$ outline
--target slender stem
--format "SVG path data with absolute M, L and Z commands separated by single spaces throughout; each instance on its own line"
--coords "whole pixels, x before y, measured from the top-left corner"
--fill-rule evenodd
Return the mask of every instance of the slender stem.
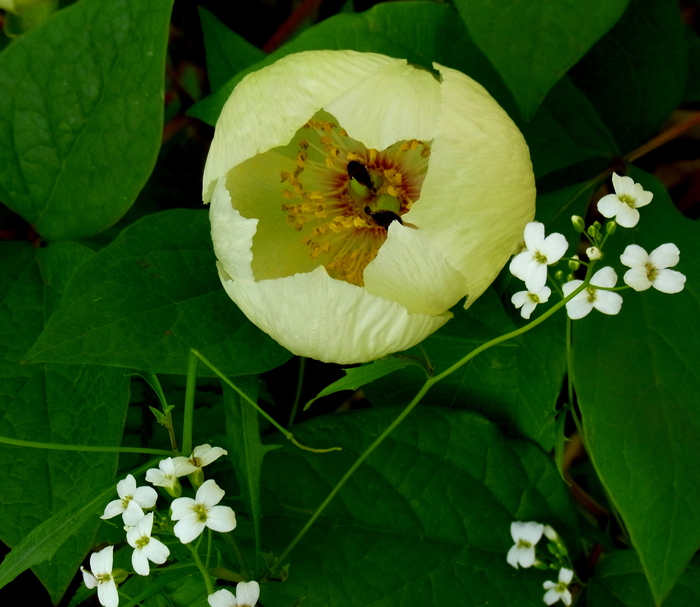
M 207 590 L 207 594 L 209 595 L 213 594 L 214 590 L 211 576 L 208 570 L 202 561 L 196 548 L 190 544 L 184 544 L 191 552 L 198 568 L 202 574 Z
M 87 452 L 116 453 L 133 453 L 155 455 L 172 456 L 174 452 L 161 449 L 134 447 L 93 446 L 81 445 L 70 445 L 54 443 L 47 443 L 32 441 L 28 441 L 0 436 L 0 443 L 8 444 L 25 447 L 52 450 Z
M 226 533 L 222 535 L 227 544 L 233 549 L 239 564 L 241 571 L 242 576 L 247 580 L 251 579 L 250 576 L 250 572 L 248 568 L 246 560 L 235 539 L 232 533 Z
M 287 427 L 293 425 L 298 409 L 302 390 L 306 363 L 306 357 L 301 356 L 299 359 L 299 367 L 297 384 L 295 396 Z
M 419 403 L 432 386 L 460 368 L 480 353 L 498 344 L 518 336 L 532 329 L 554 314 L 588 286 L 590 278 L 591 269 L 590 267 L 585 281 L 567 297 L 556 304 L 535 320 L 520 328 L 493 339 L 476 348 L 443 372 L 428 379 L 416 395 L 406 407 L 358 458 L 338 482 L 297 535 L 275 561 L 271 568 L 272 572 L 278 567 L 316 521 L 331 501 L 359 467 L 369 456 L 410 413 Z
M 294 438 L 293 434 L 282 426 L 268 414 L 252 399 L 235 385 L 231 380 L 221 373 L 218 369 L 196 350 L 190 351 L 203 362 L 223 381 L 241 396 L 247 402 L 285 436 L 289 440 L 298 447 L 304 450 L 319 453 L 323 453 L 332 451 L 341 450 L 341 448 L 336 447 L 325 449 L 317 449 L 305 446 L 300 443 Z
M 210 567 L 210 563 L 212 544 L 212 532 L 211 528 L 207 528 L 207 550 L 205 564 L 207 571 Z
M 182 451 L 187 457 L 192 452 L 193 436 L 193 428 L 194 406 L 196 386 L 196 375 L 198 360 L 196 356 L 190 350 L 188 361 L 187 377 L 184 414 L 183 429 Z
M 696 112 L 688 119 L 661 133 L 643 145 L 624 156 L 625 160 L 630 163 L 671 140 L 678 137 L 693 127 L 700 123 L 700 112 Z

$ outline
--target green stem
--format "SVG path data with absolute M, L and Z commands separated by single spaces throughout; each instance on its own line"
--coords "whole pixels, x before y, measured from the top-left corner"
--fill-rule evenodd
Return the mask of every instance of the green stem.
M 188 361 L 187 377 L 184 412 L 183 429 L 182 452 L 187 458 L 192 452 L 193 446 L 193 429 L 194 407 L 196 384 L 196 375 L 198 360 L 192 351 L 190 351 Z
M 268 414 L 252 399 L 235 385 L 201 354 L 195 350 L 190 351 L 213 371 L 217 376 L 235 391 L 259 413 L 266 419 L 289 440 L 298 447 L 304 450 L 319 453 L 341 450 L 341 448 L 336 447 L 325 449 L 318 449 L 305 446 L 300 443 L 294 438 L 293 434 L 282 426 Z
M 226 533 L 222 535 L 227 544 L 233 549 L 239 564 L 241 571 L 242 576 L 247 580 L 250 580 L 250 572 L 248 568 L 246 560 L 235 539 L 232 533 Z
M 198 568 L 202 574 L 207 590 L 207 595 L 213 594 L 214 590 L 211 576 L 208 570 L 202 561 L 196 548 L 190 544 L 184 544 L 191 552 Z
M 174 452 L 161 449 L 134 447 L 93 446 L 81 445 L 69 445 L 54 443 L 47 443 L 32 441 L 28 441 L 0 436 L 0 443 L 8 444 L 25 447 L 52 450 L 72 451 L 83 452 L 118 453 L 133 453 L 155 455 L 172 456 Z
M 275 561 L 270 570 L 274 571 L 282 562 L 315 522 L 335 496 L 359 467 L 371 454 L 410 413 L 419 403 L 432 386 L 457 370 L 482 352 L 496 345 L 525 333 L 540 324 L 559 310 L 569 301 L 588 286 L 589 275 L 586 280 L 566 298 L 556 304 L 539 317 L 520 328 L 491 340 L 473 350 L 446 370 L 439 374 L 429 378 L 409 404 L 358 458 L 338 482 L 297 535 Z
M 288 422 L 287 427 L 293 425 L 297 412 L 300 400 L 303 384 L 305 369 L 306 357 L 299 357 L 299 367 L 298 378 L 295 396 L 293 405 Z
M 207 528 L 207 550 L 205 564 L 206 569 L 209 570 L 210 566 L 210 562 L 212 545 L 212 532 L 211 528 Z

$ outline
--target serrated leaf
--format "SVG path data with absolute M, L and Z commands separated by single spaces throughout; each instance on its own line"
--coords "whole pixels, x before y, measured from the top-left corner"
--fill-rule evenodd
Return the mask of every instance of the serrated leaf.
M 38 340 L 27 354 L 26 360 L 89 364 L 99 364 L 140 369 L 156 373 L 186 374 L 190 348 L 198 349 L 226 375 L 252 374 L 272 369 L 292 356 L 249 322 L 225 293 L 218 277 L 210 238 L 208 212 L 179 209 L 147 216 L 124 230 L 116 240 L 98 253 L 78 271 L 68 287 L 59 308 Z M 200 374 L 212 376 L 213 372 L 200 365 Z
M 128 399 L 128 381 L 121 370 L 97 366 L 89 367 L 54 364 L 20 365 L 21 356 L 42 331 L 45 321 L 54 310 L 68 281 L 76 268 L 90 259 L 92 252 L 76 243 L 54 243 L 42 249 L 35 249 L 27 244 L 0 243 L 3 271 L 0 275 L 0 375 L 3 379 L 0 389 L 0 435 L 21 440 L 87 445 L 115 445 L 119 443 Z M 0 444 L 0 459 L 3 463 L 0 478 L 3 490 L 0 494 L 0 538 L 11 547 L 17 546 L 37 526 L 67 505 L 91 493 L 93 488 L 113 478 L 117 462 L 116 454 L 81 453 L 35 449 Z M 96 517 L 94 523 L 64 536 L 67 542 L 57 552 L 53 561 L 35 566 L 34 570 L 55 602 L 59 601 L 88 549 L 99 521 Z M 19 564 L 36 563 L 43 550 L 55 551 L 58 545 L 40 546 L 34 555 L 17 557 Z
M 314 401 L 320 398 L 340 391 L 349 390 L 356 390 L 365 385 L 370 383 L 375 380 L 409 366 L 416 366 L 424 368 L 423 364 L 417 360 L 403 357 L 387 357 L 359 367 L 343 369 L 345 376 L 326 387 L 315 397 L 306 403 L 304 410 L 308 409 Z
M 532 117 L 548 91 L 616 22 L 623 14 L 630 0 L 560 0 L 556 3 L 545 0 L 455 0 L 456 5 L 473 39 L 495 67 L 513 94 L 526 121 Z
M 616 139 L 623 153 L 627 153 L 654 135 L 661 125 L 682 100 L 687 80 L 687 48 L 678 3 L 667 0 L 633 0 L 625 14 L 616 26 L 592 48 L 589 52 L 569 73 L 575 85 L 589 97 L 601 118 Z
M 212 91 L 216 91 L 239 72 L 265 58 L 266 53 L 251 44 L 223 24 L 209 11 L 199 5 L 198 9 L 202 25 L 206 53 L 207 73 Z
M 512 543 L 509 531 L 512 520 L 536 520 L 552 524 L 572 546 L 577 530 L 566 487 L 549 458 L 531 443 L 505 440 L 494 426 L 476 414 L 437 407 L 421 407 L 412 412 L 355 473 L 302 540 L 283 562 L 290 563 L 290 575 L 286 582 L 263 586 L 262 601 L 271 607 L 287 607 L 305 595 L 304 607 L 337 606 L 358 607 L 459 606 L 492 604 L 540 607 L 542 603 L 542 582 L 551 574 L 535 571 L 517 571 L 506 563 L 506 554 Z M 309 444 L 329 443 L 342 445 L 343 451 L 324 455 L 308 453 L 286 445 L 267 457 L 264 475 L 267 543 L 279 554 L 362 451 L 389 425 L 402 409 L 360 411 L 324 416 L 296 427 L 302 440 Z
M 83 0 L 59 13 L 9 46 L 0 56 L 0 182 L 0 199 L 34 226 L 38 233 L 50 240 L 77 238 L 96 234 L 118 220 L 130 207 L 154 166 L 162 137 L 164 64 L 172 0 L 114 0 L 106 3 L 101 0 Z
M 677 269 L 687 276 L 686 290 L 674 296 L 651 290 L 640 293 L 626 290 L 620 315 L 609 317 L 595 313 L 574 323 L 574 379 L 584 423 L 587 450 L 613 503 L 620 513 L 641 561 L 656 602 L 660 603 L 673 587 L 692 555 L 700 546 L 700 514 L 695 506 L 700 499 L 700 412 L 697 407 L 700 379 L 697 364 L 700 347 L 700 330 L 693 320 L 700 316 L 700 256 L 697 248 L 698 226 L 675 211 L 664 187 L 652 177 L 637 170 L 631 176 L 654 194 L 653 202 L 642 210 L 640 224 L 633 230 L 618 230 L 605 257 L 613 264 L 625 245 L 635 242 L 649 251 L 666 242 L 674 242 L 681 249 L 681 261 Z

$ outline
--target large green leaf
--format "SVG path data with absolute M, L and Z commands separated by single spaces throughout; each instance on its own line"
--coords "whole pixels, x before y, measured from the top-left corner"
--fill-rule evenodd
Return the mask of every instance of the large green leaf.
M 0 56 L 0 172 L 0 199 L 27 220 L 47 239 L 70 239 L 95 234 L 117 221 L 130 207 L 154 166 L 162 135 L 164 62 L 172 0 L 111 0 L 83 0 L 59 13 L 9 46 Z
M 455 0 L 456 5 L 473 39 L 499 72 L 513 94 L 525 118 L 531 118 L 548 91 L 621 17 L 630 0 L 561 0 L 554 2 L 542 0 Z
M 678 4 L 675 0 L 633 0 L 628 10 L 619 22 L 570 72 L 573 81 L 590 99 L 604 122 L 615 137 L 624 154 L 655 134 L 662 123 L 681 102 L 686 88 L 688 51 Z
M 531 443 L 506 440 L 491 424 L 476 414 L 426 406 L 415 410 L 362 465 L 284 562 L 290 564 L 290 577 L 284 582 L 264 585 L 261 600 L 270 607 L 288 607 L 305 595 L 304 607 L 336 606 L 357 607 L 511 605 L 539 607 L 542 603 L 542 582 L 553 575 L 535 570 L 516 570 L 506 563 L 506 554 L 512 543 L 509 531 L 512 520 L 536 520 L 552 524 L 574 546 L 577 529 L 567 490 L 550 459 Z M 307 444 L 342 445 L 343 451 L 326 454 L 312 454 L 287 445 L 267 456 L 264 474 L 267 545 L 279 554 L 367 445 L 394 419 L 401 409 L 385 409 L 324 416 L 296 427 L 300 439 Z
M 641 561 L 656 601 L 660 602 L 670 591 L 692 555 L 700 546 L 700 513 L 696 505 L 700 502 L 700 428 L 698 352 L 700 348 L 700 325 L 695 321 L 700 315 L 700 257 L 697 246 L 699 233 L 697 224 L 684 218 L 674 209 L 666 191 L 654 178 L 638 171 L 632 176 L 655 194 L 653 202 L 641 210 L 641 223 L 633 230 L 618 229 L 606 258 L 613 264 L 624 246 L 634 241 L 649 251 L 666 242 L 675 242 L 681 250 L 681 262 L 677 269 L 687 275 L 686 289 L 678 295 L 669 295 L 652 290 L 641 293 L 626 290 L 620 315 L 608 317 L 596 312 L 574 324 L 574 378 L 585 428 L 587 448 L 594 465 L 614 504 L 621 514 Z
M 90 366 L 52 364 L 20 365 L 22 356 L 41 332 L 45 322 L 55 308 L 66 284 L 76 268 L 93 254 L 87 249 L 74 243 L 56 243 L 42 249 L 35 249 L 27 244 L 3 243 L 0 249 L 3 271 L 0 277 L 0 435 L 20 440 L 88 445 L 117 445 L 120 440 L 128 398 L 128 380 L 120 369 Z M 117 462 L 115 454 L 51 451 L 0 444 L 0 484 L 3 488 L 0 494 L 0 537 L 8 546 L 14 547 L 37 526 L 67 505 L 91 494 L 93 488 L 113 478 Z M 89 548 L 99 520 L 95 518 L 94 523 L 69 536 L 52 561 L 35 566 L 35 572 L 57 603 Z
M 292 356 L 248 321 L 223 290 L 218 277 L 209 232 L 208 211 L 174 210 L 145 217 L 125 230 L 113 243 L 99 252 L 78 271 L 68 287 L 59 308 L 26 358 L 31 361 L 95 364 L 134 368 L 157 373 L 186 374 L 189 349 L 196 348 L 226 375 L 254 374 L 274 368 Z M 211 371 L 200 364 L 199 374 L 212 375 Z

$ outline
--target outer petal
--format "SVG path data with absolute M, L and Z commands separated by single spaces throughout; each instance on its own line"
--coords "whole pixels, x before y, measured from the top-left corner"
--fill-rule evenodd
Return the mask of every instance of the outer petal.
M 627 205 L 627 204 L 622 203 L 618 209 L 615 220 L 621 227 L 630 228 L 636 226 L 639 221 L 640 215 L 638 210 Z
M 207 596 L 210 607 L 237 607 L 238 603 L 235 595 L 225 588 Z
M 586 290 L 566 303 L 567 315 L 573 320 L 582 318 L 589 314 L 593 308 L 593 304 L 588 301 L 588 295 Z
M 525 285 L 530 292 L 538 292 L 545 287 L 547 279 L 547 265 L 536 261 L 533 261 L 530 266 L 530 271 L 525 280 Z
M 208 444 L 195 447 L 193 455 L 200 460 L 201 466 L 205 466 L 211 463 L 223 455 L 227 455 L 227 451 L 219 447 L 212 447 Z
M 668 269 L 663 269 L 659 271 L 657 276 L 652 285 L 659 291 L 670 294 L 677 293 L 683 290 L 687 278 L 682 273 Z
M 559 233 L 553 233 L 548 236 L 540 247 L 540 251 L 547 259 L 547 264 L 550 265 L 560 260 L 568 248 L 568 243 L 565 237 Z
M 544 602 L 548 605 L 552 605 L 560 599 L 560 595 L 554 587 L 550 587 L 545 594 L 543 598 Z M 551 582 L 545 582 L 545 584 L 550 584 L 555 585 Z M 548 586 L 543 586 L 546 588 Z
M 534 301 L 530 300 L 522 306 L 521 313 L 522 318 L 528 320 L 536 307 L 537 304 Z
M 119 500 L 114 500 L 108 503 L 103 514 L 100 518 L 105 519 L 109 519 L 114 517 L 122 513 L 125 509 L 122 500 L 118 499 Z
M 631 268 L 638 266 L 643 266 L 650 262 L 650 258 L 646 251 L 640 246 L 635 244 L 631 244 L 626 247 L 620 258 L 622 264 Z
M 107 546 L 107 547 L 98 552 L 92 554 L 90 558 L 90 566 L 92 574 L 96 576 L 104 574 L 111 574 L 113 567 L 113 546 Z
M 239 606 L 243 607 L 244 606 L 251 607 L 255 606 L 259 598 L 260 592 L 259 584 L 255 581 L 249 582 L 240 582 L 236 587 L 236 596 Z
M 129 496 L 133 496 L 136 489 L 136 482 L 134 476 L 130 474 L 123 479 L 117 483 L 117 490 L 119 497 L 123 499 Z
M 592 305 L 599 311 L 605 314 L 612 315 L 616 315 L 620 311 L 623 300 L 621 296 L 617 293 L 606 291 L 602 291 L 598 290 L 596 293 L 596 299 Z
M 529 568 L 535 563 L 536 557 L 535 549 L 534 546 L 530 548 L 518 548 L 518 560 L 520 565 L 524 568 Z
M 195 499 L 184 497 L 182 498 L 178 498 L 173 501 L 171 505 L 172 514 L 171 515 L 171 519 L 176 521 L 192 514 L 194 508 L 196 504 Z
M 504 111 L 479 84 L 460 72 L 434 64 L 441 73 L 441 102 L 428 170 L 419 198 L 404 217 L 406 221 L 415 224 L 441 249 L 448 263 L 466 278 L 469 298 L 466 303 L 470 305 L 491 283 L 505 264 L 522 237 L 524 226 L 534 217 L 535 186 L 528 149 L 520 132 Z M 456 221 L 455 218 L 468 218 L 468 221 Z
M 457 303 L 468 291 L 465 277 L 451 267 L 438 247 L 421 231 L 392 222 L 389 227 L 387 240 L 380 249 L 376 257 L 364 270 L 365 290 L 372 294 L 400 304 L 412 314 L 440 315 Z
M 216 506 L 209 509 L 207 513 L 207 517 L 206 526 L 214 531 L 221 532 L 228 532 L 233 530 L 236 526 L 236 519 L 234 511 L 230 507 L 222 506 Z
M 677 265 L 680 259 L 680 252 L 677 246 L 672 243 L 666 243 L 656 248 L 649 256 L 649 260 L 654 267 L 658 269 L 668 268 Z
M 559 572 L 558 579 L 559 582 L 563 582 L 568 585 L 572 582 L 574 572 L 570 569 L 566 568 L 561 568 Z
M 210 479 L 202 484 L 197 491 L 196 496 L 196 502 L 205 505 L 207 509 L 212 507 L 219 503 L 225 494 L 224 490 L 219 487 L 214 480 Z
M 156 538 L 151 538 L 148 544 L 141 550 L 146 554 L 147 559 L 157 564 L 161 564 L 166 561 L 170 553 L 169 548 Z
M 117 607 L 119 602 L 119 597 L 115 581 L 110 579 L 110 581 L 99 584 L 97 589 L 98 591 L 98 598 L 101 604 L 105 607 Z
M 380 55 L 350 51 L 309 51 L 284 57 L 275 63 L 245 77 L 235 89 L 223 109 L 216 126 L 215 134 L 205 168 L 203 183 L 203 198 L 206 203 L 210 200 L 215 182 L 233 167 L 258 154 L 288 143 L 299 128 L 320 109 L 328 105 L 335 99 L 356 87 L 387 65 L 404 64 L 407 62 Z M 279 112 L 279 99 L 285 99 L 285 112 Z M 318 77 L 319 73 L 325 74 L 323 78 Z
M 591 285 L 608 288 L 613 288 L 617 281 L 617 276 L 613 268 L 609 266 L 607 266 L 595 272 L 591 279 Z
M 522 539 L 525 540 L 534 546 L 534 545 L 538 543 L 542 536 L 544 528 L 544 525 L 536 522 L 515 522 L 511 524 L 511 535 L 514 535 L 513 526 L 518 525 L 517 531 L 518 539 Z
M 621 176 L 614 172 L 613 171 L 612 180 L 613 186 L 615 191 L 617 195 L 625 195 L 634 196 L 634 188 L 635 182 L 631 177 L 627 176 Z
M 193 512 L 191 516 L 184 517 L 179 521 L 176 524 L 173 529 L 175 534 L 182 543 L 185 544 L 189 543 L 195 539 L 201 534 L 205 527 L 205 525 Z
M 509 266 L 509 270 L 513 275 L 521 280 L 525 281 L 531 271 L 531 267 L 533 263 L 538 263 L 534 259 L 532 251 L 528 250 L 525 250 L 515 256 L 511 261 Z
M 627 206 L 621 202 L 616 194 L 608 194 L 600 199 L 597 204 L 597 209 L 604 217 L 609 218 L 615 217 L 623 205 Z
M 91 589 L 97 586 L 97 580 L 93 574 L 82 567 L 81 566 L 81 570 L 83 575 L 83 580 L 87 588 Z
M 517 545 L 513 545 L 509 550 L 506 557 L 508 564 L 517 569 L 519 568 L 518 559 L 519 554 L 519 549 Z
M 524 233 L 524 238 L 527 249 L 533 252 L 540 249 L 545 241 L 545 230 L 544 225 L 540 222 L 530 222 L 525 226 Z
M 133 526 L 137 524 L 143 517 L 144 513 L 142 509 L 135 500 L 131 499 L 129 502 L 127 507 L 122 514 L 123 523 L 127 526 Z
M 151 508 L 155 506 L 158 496 L 157 492 L 151 487 L 147 486 L 143 486 L 135 489 L 133 500 L 144 509 Z
M 199 469 L 191 463 L 187 457 L 181 456 L 177 456 L 179 457 L 172 458 L 174 467 L 176 472 L 176 476 L 181 477 L 195 472 Z
M 623 276 L 623 280 L 625 283 L 636 291 L 640 292 L 648 289 L 652 286 L 652 282 L 649 280 L 646 268 L 643 266 L 636 266 L 627 271 Z
M 150 567 L 147 556 L 143 549 L 138 548 L 133 550 L 132 557 L 132 567 L 136 573 L 142 576 L 148 576 L 150 572 Z
M 521 291 L 516 293 L 511 297 L 511 301 L 513 305 L 517 308 L 524 306 L 528 301 L 531 301 L 528 291 Z

